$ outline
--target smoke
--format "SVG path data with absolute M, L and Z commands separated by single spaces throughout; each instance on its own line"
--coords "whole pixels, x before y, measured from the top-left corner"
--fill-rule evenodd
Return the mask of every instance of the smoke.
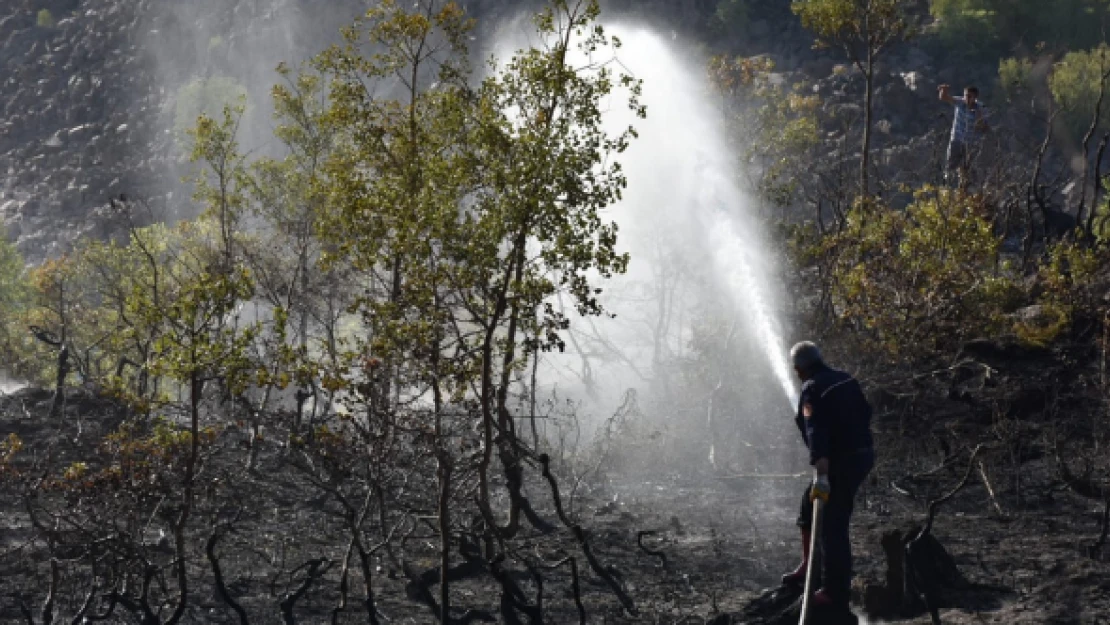
M 275 138 L 270 95 L 272 86 L 282 80 L 276 70 L 280 62 L 295 68 L 339 39 L 340 28 L 349 24 L 365 11 L 366 3 L 353 0 L 330 1 L 326 10 L 303 0 L 195 0 L 165 4 L 149 33 L 143 47 L 151 53 L 163 94 L 162 130 L 176 135 L 176 150 L 183 152 L 187 146 L 184 130 L 192 126 L 201 112 L 217 118 L 225 105 L 243 103 L 245 111 L 238 128 L 237 138 L 242 148 L 254 156 L 280 154 L 283 148 Z
M 0 393 L 7 394 L 13 393 L 25 387 L 25 384 L 15 381 L 0 373 Z

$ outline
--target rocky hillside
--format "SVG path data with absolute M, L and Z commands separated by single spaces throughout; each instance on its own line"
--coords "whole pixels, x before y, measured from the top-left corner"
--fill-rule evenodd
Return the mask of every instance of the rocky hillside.
M 358 2 L 335 2 L 326 19 L 306 17 L 311 3 L 254 1 L 178 3 L 158 0 L 58 0 L 43 3 L 18 0 L 16 10 L 0 19 L 0 219 L 0 223 L 30 261 L 63 252 L 82 236 L 105 236 L 118 229 L 120 218 L 110 202 L 121 197 L 144 200 L 159 219 L 189 213 L 187 190 L 178 183 L 184 169 L 179 142 L 174 137 L 174 112 L 183 86 L 195 78 L 231 74 L 250 87 L 243 74 L 273 81 L 272 67 L 280 60 L 303 58 L 322 37 L 356 14 Z
M 338 29 L 367 8 L 366 0 L 331 0 L 326 11 L 310 0 L 200 0 L 183 4 L 169 0 L 13 0 L 16 9 L 0 19 L 0 175 L 0 224 L 30 262 L 67 251 L 81 236 L 106 237 L 121 230 L 123 217 L 112 206 L 121 197 L 142 201 L 149 210 L 134 212 L 141 218 L 169 219 L 194 214 L 189 188 L 180 182 L 189 169 L 182 153 L 181 132 L 197 109 L 189 101 L 198 97 L 191 87 L 214 78 L 225 80 L 229 90 L 250 95 L 249 120 L 242 143 L 252 150 L 265 150 L 269 139 L 268 88 L 279 79 L 272 69 L 279 61 L 300 62 L 335 39 Z M 790 13 L 787 0 L 760 3 L 743 17 L 742 28 L 723 24 L 718 1 L 610 0 L 604 4 L 611 17 L 656 25 L 705 54 L 762 55 L 774 61 L 777 79 L 788 85 L 803 83 L 821 98 L 824 162 L 848 162 L 857 157 L 863 81 L 836 50 L 814 50 L 812 37 Z M 986 79 L 993 69 L 952 62 L 924 43 L 899 46 L 885 59 L 876 76 L 876 161 L 891 182 L 927 181 L 937 173 L 949 112 L 935 101 L 936 84 Z M 477 41 L 485 41 L 500 22 L 518 15 L 529 4 L 504 0 L 466 0 L 461 4 L 480 20 Z M 1030 126 L 1020 120 L 1011 120 L 1013 129 Z M 1027 151 L 1028 145 L 1010 146 L 1010 152 Z M 1014 133 L 1003 137 L 1012 144 Z
M 120 230 L 121 218 L 111 202 L 123 197 L 146 202 L 155 218 L 168 219 L 193 213 L 180 178 L 187 172 L 175 134 L 181 129 L 175 117 L 184 88 L 192 81 L 227 75 L 255 98 L 251 103 L 264 110 L 268 86 L 277 80 L 272 68 L 280 61 L 301 61 L 333 40 L 339 27 L 366 9 L 363 0 L 333 0 L 324 12 L 310 0 L 205 0 L 183 4 L 169 0 L 12 0 L 15 9 L 0 19 L 0 213 L 0 224 L 30 262 L 67 251 L 81 236 L 105 237 Z M 808 38 L 795 21 L 783 18 L 788 2 L 770 2 L 738 33 L 729 33 L 713 21 L 716 2 L 697 0 L 682 2 L 612 0 L 606 4 L 612 15 L 667 26 L 677 36 L 708 41 L 724 50 L 774 50 L 785 67 L 813 57 Z M 483 30 L 522 11 L 522 3 L 503 0 L 468 0 L 462 3 L 479 20 Z M 268 114 L 254 116 L 260 125 L 259 140 L 266 134 Z
M 0 104 L 0 169 L 3 173 L 0 218 L 9 235 L 30 258 L 53 253 L 82 235 L 104 235 L 111 224 L 107 198 L 131 189 L 133 193 L 158 186 L 166 175 L 165 140 L 156 129 L 161 104 L 150 57 L 141 51 L 142 35 L 150 26 L 143 16 L 150 2 L 126 3 L 102 0 L 85 2 L 24 3 L 18 10 L 0 20 L 0 79 L 4 86 Z

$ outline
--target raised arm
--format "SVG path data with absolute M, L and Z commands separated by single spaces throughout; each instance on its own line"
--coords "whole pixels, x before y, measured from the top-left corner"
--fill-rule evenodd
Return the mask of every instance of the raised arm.
M 955 100 L 950 93 L 950 86 L 947 84 L 942 84 L 938 86 L 939 100 L 949 104 L 954 104 Z

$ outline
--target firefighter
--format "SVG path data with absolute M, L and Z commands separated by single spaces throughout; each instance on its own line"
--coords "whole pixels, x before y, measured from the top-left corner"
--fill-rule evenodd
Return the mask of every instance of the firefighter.
M 816 607 L 848 609 L 852 568 L 849 526 L 855 495 L 875 463 L 870 423 L 872 411 L 857 380 L 847 373 L 828 367 L 815 343 L 806 341 L 796 344 L 790 351 L 795 371 L 803 383 L 795 421 L 809 450 L 810 463 L 814 469 L 814 481 L 806 488 L 797 524 L 802 529 L 803 561 L 796 570 L 783 576 L 783 584 L 803 584 L 810 556 L 809 551 L 814 499 L 825 501 L 821 537 L 824 555 L 823 586 L 811 599 Z

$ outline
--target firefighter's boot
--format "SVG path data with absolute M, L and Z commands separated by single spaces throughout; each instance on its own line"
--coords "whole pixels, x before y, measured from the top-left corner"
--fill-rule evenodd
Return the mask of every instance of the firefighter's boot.
M 810 558 L 811 531 L 808 529 L 801 529 L 802 541 L 803 557 L 799 566 L 792 572 L 782 575 L 782 585 L 804 585 Z

